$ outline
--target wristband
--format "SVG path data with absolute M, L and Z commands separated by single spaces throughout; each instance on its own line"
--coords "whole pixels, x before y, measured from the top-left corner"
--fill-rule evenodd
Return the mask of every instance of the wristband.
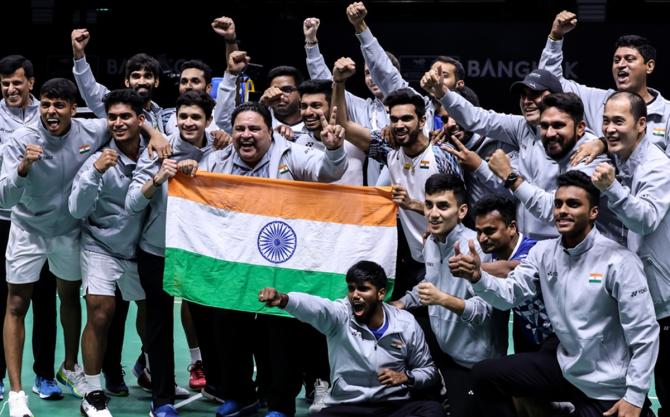
M 305 44 L 308 46 L 314 46 L 318 44 L 318 41 L 305 41 Z

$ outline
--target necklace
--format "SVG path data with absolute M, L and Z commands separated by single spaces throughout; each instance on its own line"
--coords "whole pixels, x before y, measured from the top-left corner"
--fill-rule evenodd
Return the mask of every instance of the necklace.
M 426 169 L 428 166 L 428 161 L 424 161 L 424 157 L 430 146 L 430 142 L 424 149 L 421 153 L 413 157 L 410 157 L 405 154 L 404 150 L 399 151 L 403 156 L 403 169 L 409 171 L 414 175 L 416 167 L 420 162 L 423 169 L 425 163 Z

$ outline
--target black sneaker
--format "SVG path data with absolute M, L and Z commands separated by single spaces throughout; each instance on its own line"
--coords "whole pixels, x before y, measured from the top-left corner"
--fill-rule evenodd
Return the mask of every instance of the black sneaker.
M 113 417 L 107 407 L 109 400 L 108 398 L 102 390 L 88 392 L 83 398 L 80 409 L 82 416 L 91 417 Z

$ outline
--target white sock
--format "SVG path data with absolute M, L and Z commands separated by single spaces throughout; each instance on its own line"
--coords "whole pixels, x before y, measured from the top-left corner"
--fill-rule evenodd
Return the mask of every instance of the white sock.
M 146 368 L 150 373 L 149 357 L 148 353 L 145 352 L 144 354 L 145 356 Z
M 85 379 L 87 387 L 87 393 L 89 392 L 102 390 L 101 375 L 100 373 L 99 373 L 95 375 L 91 375 L 85 374 Z
M 201 355 L 201 353 L 199 347 L 195 347 L 197 348 L 189 349 L 191 358 L 191 364 L 193 364 L 197 362 L 202 360 Z

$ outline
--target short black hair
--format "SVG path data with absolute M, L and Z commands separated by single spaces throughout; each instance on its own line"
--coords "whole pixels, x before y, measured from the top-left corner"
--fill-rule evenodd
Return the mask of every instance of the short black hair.
M 646 64 L 650 59 L 656 60 L 656 50 L 651 44 L 648 39 L 638 35 L 624 35 L 619 37 L 615 43 L 615 49 L 622 47 L 629 47 L 638 50 L 644 61 Z
M 40 98 L 43 96 L 52 99 L 63 99 L 71 103 L 76 103 L 78 92 L 76 85 L 70 80 L 63 78 L 52 78 L 43 84 L 40 90 Z
M 464 67 L 462 63 L 458 59 L 448 56 L 439 56 L 431 63 L 431 67 L 436 63 L 440 62 L 454 65 L 455 69 L 455 75 L 456 81 L 465 80 L 465 75 L 466 75 Z
M 261 115 L 271 135 L 272 133 L 272 116 L 270 112 L 267 107 L 257 102 L 248 102 L 241 104 L 234 109 L 231 118 L 231 120 L 234 127 L 236 118 L 240 113 L 248 111 L 255 112 Z
M 387 284 L 387 276 L 383 268 L 375 262 L 363 260 L 356 263 L 348 269 L 345 280 L 348 283 L 360 284 L 364 282 L 369 282 L 379 290 L 381 289 L 385 289 Z
M 298 87 L 299 93 L 301 96 L 305 94 L 324 94 L 327 102 L 330 104 L 332 96 L 332 81 L 323 79 L 310 79 L 302 82 Z
M 191 106 L 191 105 L 200 107 L 203 111 L 207 120 L 211 117 L 215 104 L 216 104 L 213 98 L 207 93 L 203 91 L 190 90 L 180 95 L 177 99 L 176 104 L 176 109 L 178 113 L 179 108 L 183 106 Z
M 437 173 L 439 174 L 434 174 L 426 180 L 425 187 L 425 195 L 431 195 L 447 191 L 452 191 L 458 204 L 461 205 L 466 203 L 466 192 L 463 180 L 457 175 L 446 173 Z
M 108 112 L 111 106 L 115 104 L 125 104 L 130 106 L 131 108 L 138 116 L 143 114 L 143 108 L 144 100 L 140 94 L 134 89 L 124 88 L 126 89 L 117 89 L 110 92 L 102 99 L 105 107 L 105 111 Z
M 138 53 L 129 58 L 125 66 L 125 78 L 128 80 L 132 72 L 137 71 L 144 69 L 152 73 L 157 80 L 160 76 L 161 70 L 160 63 L 156 59 L 149 55 L 145 53 Z
M 290 76 L 294 79 L 296 87 L 300 85 L 303 82 L 304 78 L 303 74 L 296 68 L 292 66 L 277 66 L 269 71 L 267 77 L 268 84 L 270 84 L 274 78 L 281 76 Z
M 477 94 L 470 87 L 464 86 L 457 86 L 453 91 L 460 95 L 464 98 L 471 104 L 477 107 L 480 107 L 480 102 Z
M 498 211 L 504 222 L 508 225 L 513 221 L 516 221 L 516 204 L 514 200 L 507 196 L 499 194 L 494 194 L 492 195 L 486 196 L 481 199 L 475 204 L 474 213 L 475 217 L 485 215 L 494 211 Z
M 576 125 L 577 124 L 584 120 L 584 106 L 580 97 L 574 93 L 570 92 L 566 93 L 553 93 L 544 97 L 537 107 L 543 112 L 547 109 L 552 108 L 556 108 L 562 112 L 569 115 Z
M 557 180 L 558 187 L 569 186 L 575 186 L 584 189 L 587 193 L 591 207 L 599 206 L 601 195 L 600 190 L 593 185 L 590 177 L 583 172 L 576 170 L 571 170 L 560 175 Z
M 0 76 L 8 76 L 16 71 L 23 67 L 26 78 L 34 77 L 34 70 L 32 62 L 23 56 L 19 55 L 8 55 L 1 59 L 0 60 Z
M 180 67 L 180 75 L 184 70 L 192 68 L 198 69 L 203 71 L 204 77 L 207 84 L 211 84 L 213 72 L 211 67 L 204 62 L 203 61 L 194 59 L 195 60 L 189 60 L 184 62 Z
M 411 104 L 415 106 L 415 111 L 419 119 L 425 116 L 426 111 L 424 99 L 410 88 L 401 88 L 390 93 L 384 100 L 384 104 L 390 109 L 397 105 Z
M 641 96 L 636 93 L 624 91 L 618 91 L 608 97 L 605 103 L 605 106 L 609 101 L 623 97 L 627 99 L 630 105 L 630 110 L 636 122 L 642 117 L 647 117 L 647 106 L 644 100 Z

